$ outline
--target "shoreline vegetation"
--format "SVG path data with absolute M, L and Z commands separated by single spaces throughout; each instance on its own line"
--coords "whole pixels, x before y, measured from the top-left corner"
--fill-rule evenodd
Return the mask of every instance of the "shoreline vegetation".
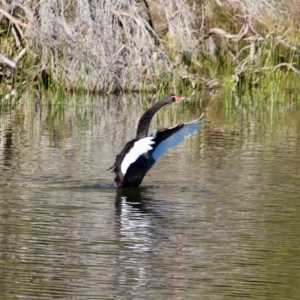
M 258 87 L 267 91 L 297 88 L 300 70 L 300 43 L 299 38 L 300 4 L 298 0 L 285 1 L 281 0 L 202 0 L 197 1 L 187 0 L 164 1 L 160 0 L 112 0 L 108 1 L 58 0 L 1 0 L 0 5 L 0 102 L 20 94 L 24 89 L 36 91 L 46 90 L 68 92 L 113 93 L 138 92 L 142 91 L 162 93 L 166 90 L 178 91 L 205 90 L 210 91 L 220 86 L 230 87 L 239 96 Z

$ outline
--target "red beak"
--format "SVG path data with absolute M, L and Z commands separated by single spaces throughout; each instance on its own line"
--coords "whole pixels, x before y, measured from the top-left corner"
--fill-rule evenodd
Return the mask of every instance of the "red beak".
M 184 97 L 182 97 L 178 95 L 174 95 L 175 101 L 179 101 L 184 100 Z

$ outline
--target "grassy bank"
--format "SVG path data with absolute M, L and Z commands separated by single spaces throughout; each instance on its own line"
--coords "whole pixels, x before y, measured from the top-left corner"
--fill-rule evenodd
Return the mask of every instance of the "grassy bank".
M 240 97 L 246 94 L 251 95 L 257 87 L 268 93 L 282 87 L 290 86 L 299 79 L 300 62 L 299 31 L 300 7 L 297 1 L 260 1 L 256 0 L 232 1 L 188 1 L 176 0 L 171 2 L 159 1 L 89 1 L 33 1 L 14 0 L 5 2 L 0 8 L 0 96 L 1 102 L 17 97 L 24 89 L 31 89 L 39 95 L 43 89 L 63 96 L 64 92 L 87 93 L 117 93 L 137 91 L 155 92 L 160 95 L 170 91 L 191 93 L 196 90 L 212 91 L 218 86 L 228 86 Z

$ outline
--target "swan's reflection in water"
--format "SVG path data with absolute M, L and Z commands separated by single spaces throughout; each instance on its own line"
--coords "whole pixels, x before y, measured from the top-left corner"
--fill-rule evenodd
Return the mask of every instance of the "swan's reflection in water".
M 151 248 L 151 244 L 154 238 L 153 233 L 151 209 L 148 208 L 146 202 L 141 200 L 141 191 L 137 189 L 126 191 L 118 191 L 117 199 L 116 203 L 117 207 L 117 213 L 119 217 L 119 228 L 120 238 L 121 242 L 125 242 L 124 247 L 129 249 L 134 252 L 149 252 Z
M 120 291 L 128 293 L 128 286 L 132 286 L 130 293 L 137 294 L 144 293 L 145 288 L 150 282 L 151 278 L 157 277 L 159 286 L 159 279 L 162 274 L 157 273 L 160 264 L 164 262 L 166 253 L 169 257 L 173 257 L 170 262 L 171 274 L 176 268 L 176 273 L 180 267 L 182 259 L 177 259 L 182 256 L 182 235 L 172 232 L 171 225 L 168 221 L 168 203 L 163 200 L 154 199 L 148 191 L 143 189 L 125 189 L 123 190 L 118 190 L 116 197 L 116 232 L 119 236 L 120 245 L 118 266 L 119 272 L 118 280 Z M 171 284 L 171 282 L 164 282 L 164 284 Z
M 133 207 L 135 207 L 141 210 L 142 211 L 144 210 L 146 206 L 145 201 L 142 200 L 142 189 L 140 188 L 128 188 L 124 189 L 118 189 L 116 195 L 115 204 L 116 208 L 116 212 L 120 214 L 122 213 L 122 208 L 124 208 L 124 203 L 125 203 Z

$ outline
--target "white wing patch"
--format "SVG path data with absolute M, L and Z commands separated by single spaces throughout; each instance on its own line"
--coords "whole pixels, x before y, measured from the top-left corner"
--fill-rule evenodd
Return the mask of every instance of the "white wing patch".
M 202 123 L 201 119 L 202 115 L 201 114 L 200 118 L 195 121 L 184 124 L 184 126 L 179 130 L 175 133 L 166 139 L 161 142 L 152 153 L 152 156 L 155 161 L 163 154 L 169 149 L 174 147 L 184 140 L 188 138 L 190 136 L 194 134 L 201 129 L 202 125 Z M 174 126 L 175 127 L 178 125 Z
M 123 159 L 121 166 L 121 172 L 125 175 L 129 166 L 138 159 L 139 156 L 153 149 L 151 145 L 155 143 L 153 140 L 155 136 L 149 136 L 151 137 L 146 137 L 139 140 L 135 142 L 133 146 Z

